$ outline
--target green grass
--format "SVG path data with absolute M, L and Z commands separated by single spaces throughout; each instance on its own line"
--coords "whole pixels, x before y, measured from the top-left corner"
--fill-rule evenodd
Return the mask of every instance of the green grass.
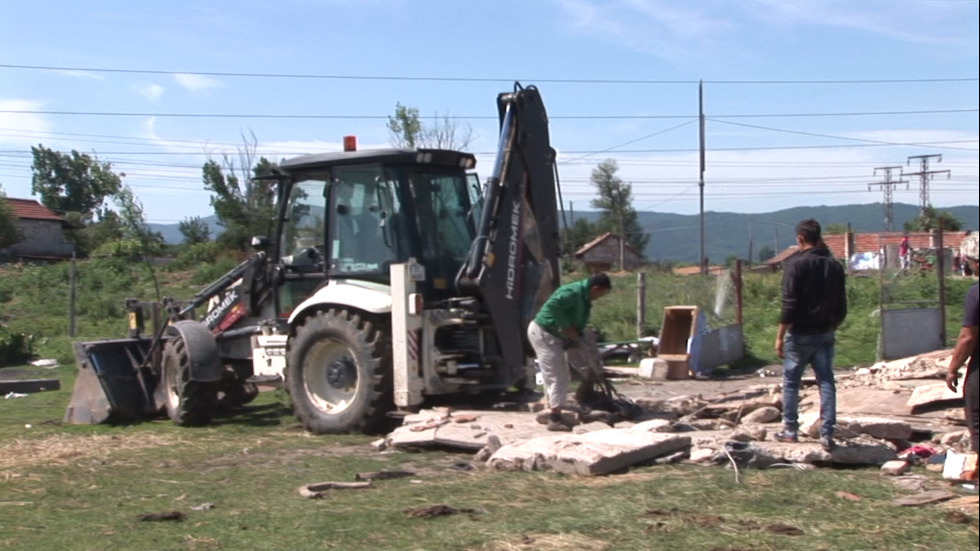
M 0 549 L 132 550 L 271 549 L 411 550 L 608 549 L 967 549 L 976 544 L 977 526 L 949 523 L 942 507 L 903 508 L 892 505 L 890 500 L 904 494 L 873 469 L 739 471 L 721 467 L 669 466 L 637 467 L 624 474 L 587 478 L 550 473 L 502 472 L 463 469 L 472 456 L 442 451 L 378 453 L 371 445 L 372 436 L 314 436 L 304 432 L 290 415 L 281 392 L 265 392 L 240 414 L 209 427 L 188 430 L 162 420 L 123 426 L 64 426 L 59 423 L 70 388 L 0 401 Z M 311 500 L 298 495 L 300 485 L 325 481 L 353 481 L 357 473 L 383 469 L 411 470 L 416 474 L 410 478 L 376 481 L 371 489 L 332 491 L 325 499 Z M 426 519 L 408 517 L 407 509 L 441 504 L 477 511 Z M 140 515 L 176 511 L 186 516 L 185 521 L 140 521 Z M 779 525 L 796 527 L 802 535 L 780 533 Z M 837 495 L 845 491 L 861 497 L 855 502 Z M 212 509 L 193 510 L 209 502 Z

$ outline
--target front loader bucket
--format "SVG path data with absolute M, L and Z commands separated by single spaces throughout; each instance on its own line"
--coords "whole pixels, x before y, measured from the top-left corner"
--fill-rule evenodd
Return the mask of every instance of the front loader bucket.
M 73 392 L 64 420 L 69 423 L 92 424 L 111 422 L 140 420 L 155 416 L 160 409 L 154 405 L 153 396 L 156 380 L 151 367 L 142 367 L 151 349 L 151 339 L 133 338 L 73 343 L 78 372 Z

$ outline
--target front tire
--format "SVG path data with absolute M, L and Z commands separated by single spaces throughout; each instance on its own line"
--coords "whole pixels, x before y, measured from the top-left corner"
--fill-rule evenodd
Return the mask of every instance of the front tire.
M 353 432 L 373 433 L 386 428 L 387 414 L 393 407 L 390 337 L 373 322 L 356 314 L 341 310 L 332 309 L 318 312 L 304 321 L 291 341 L 288 356 L 286 381 L 295 413 L 306 430 L 318 434 Z
M 168 415 L 178 426 L 198 426 L 210 424 L 215 411 L 217 395 L 217 385 L 212 382 L 193 381 L 190 377 L 190 357 L 183 339 L 176 337 L 168 341 L 164 347 L 162 359 L 162 370 L 163 400 Z

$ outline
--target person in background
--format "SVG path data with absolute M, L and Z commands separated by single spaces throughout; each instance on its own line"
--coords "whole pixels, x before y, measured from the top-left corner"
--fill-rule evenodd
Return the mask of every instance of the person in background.
M 910 265 L 910 258 L 909 241 L 908 236 L 903 236 L 899 246 L 899 253 L 901 265 L 901 270 L 908 270 Z
M 830 453 L 835 447 L 833 436 L 836 423 L 836 390 L 833 371 L 833 363 L 835 352 L 835 331 L 847 315 L 844 268 L 833 257 L 822 238 L 820 225 L 814 218 L 800 221 L 796 228 L 796 239 L 800 253 L 785 266 L 782 283 L 782 304 L 775 346 L 776 355 L 783 360 L 783 431 L 775 435 L 776 440 L 782 442 L 798 442 L 798 418 L 799 392 L 803 372 L 808 364 L 812 365 L 819 386 L 821 427 L 820 432 L 821 447 Z
M 563 422 L 561 411 L 567 404 L 570 375 L 565 350 L 577 345 L 584 332 L 590 316 L 592 302 L 608 294 L 611 289 L 611 280 L 606 273 L 596 273 L 588 278 L 563 285 L 554 291 L 528 326 L 527 333 L 529 341 L 535 352 L 546 389 L 546 397 L 550 411 L 547 427 L 549 431 L 571 431 L 571 426 Z
M 970 430 L 972 452 L 980 452 L 980 438 L 977 431 L 980 426 L 980 391 L 978 391 L 978 358 L 980 358 L 980 338 L 978 338 L 978 325 L 980 325 L 980 283 L 974 283 L 967 292 L 964 302 L 964 314 L 961 329 L 949 365 L 945 380 L 948 388 L 953 392 L 957 391 L 958 374 L 961 367 L 966 363 L 967 369 L 963 382 L 963 390 L 966 420 Z M 974 274 L 980 267 L 980 239 L 977 232 L 971 232 L 960 244 L 960 254 L 964 262 L 968 263 Z

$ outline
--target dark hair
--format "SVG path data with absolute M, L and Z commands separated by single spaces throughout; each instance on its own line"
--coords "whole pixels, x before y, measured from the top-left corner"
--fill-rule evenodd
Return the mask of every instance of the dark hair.
M 811 218 L 802 221 L 798 223 L 795 229 L 796 235 L 803 237 L 804 242 L 811 245 L 817 245 L 822 242 L 821 233 L 821 227 L 818 221 Z
M 606 273 L 600 272 L 594 274 L 589 277 L 588 282 L 589 288 L 596 287 L 596 286 L 603 289 L 611 289 L 611 279 Z

